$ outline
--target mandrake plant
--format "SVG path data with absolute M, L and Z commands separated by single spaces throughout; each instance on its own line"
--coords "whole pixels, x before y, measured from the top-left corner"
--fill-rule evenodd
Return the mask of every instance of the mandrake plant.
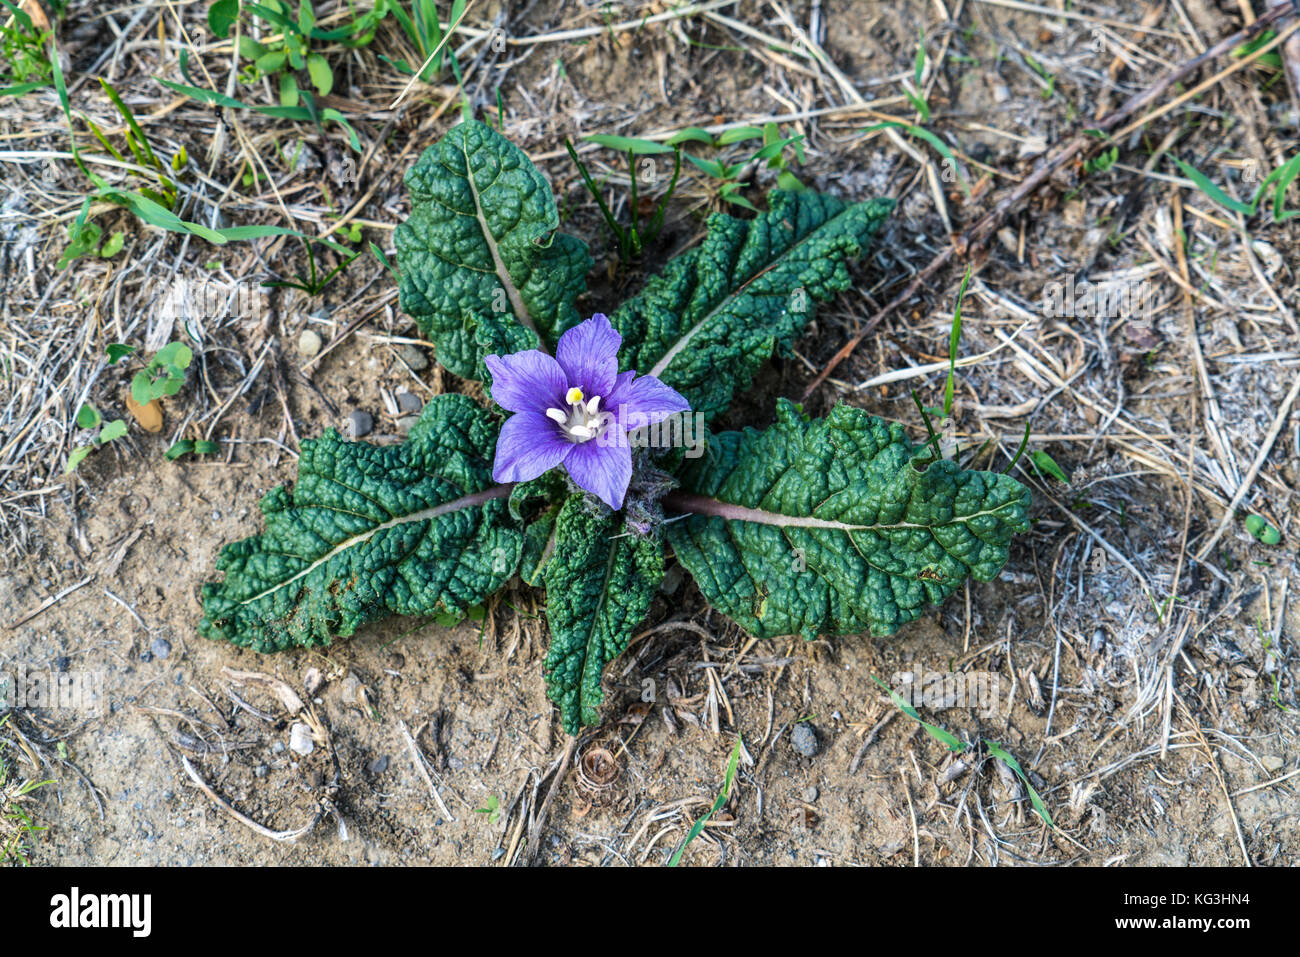
M 810 191 L 772 191 L 767 210 L 746 221 L 715 213 L 704 241 L 676 258 L 621 307 L 583 321 L 576 307 L 592 262 L 583 242 L 560 232 L 551 188 L 523 152 L 482 122 L 465 121 L 424 153 L 406 176 L 413 209 L 396 233 L 402 307 L 435 344 L 437 360 L 454 375 L 483 382 L 491 407 L 457 393 L 434 397 L 401 447 L 344 441 L 334 430 L 303 443 L 296 486 L 271 490 L 262 501 L 266 532 L 225 546 L 216 564 L 225 579 L 204 585 L 201 634 L 265 653 L 326 643 L 386 615 L 463 615 L 513 579 L 545 589 L 550 645 L 545 664 L 547 691 L 570 735 L 599 720 L 604 666 L 623 651 L 664 576 L 666 549 L 691 573 L 706 600 L 754 636 L 890 634 L 954 592 L 969 576 L 986 582 L 1000 573 L 1013 535 L 1028 529 L 1029 491 L 1007 475 L 966 469 L 909 439 L 903 428 L 842 404 L 818 420 L 783 399 L 769 428 L 707 432 L 687 449 L 680 438 L 721 415 L 774 353 L 789 355 L 817 306 L 851 285 L 847 262 L 861 256 L 894 204 L 882 198 L 854 204 Z

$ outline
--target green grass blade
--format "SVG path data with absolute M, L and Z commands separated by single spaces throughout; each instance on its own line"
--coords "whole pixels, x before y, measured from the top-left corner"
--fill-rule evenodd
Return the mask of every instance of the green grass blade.
M 724 806 L 729 798 L 742 746 L 742 738 L 738 736 L 737 741 L 730 755 L 725 773 L 723 787 L 709 810 L 695 822 L 685 839 L 671 857 L 667 866 L 677 867 L 686 848 L 703 830 L 709 818 Z

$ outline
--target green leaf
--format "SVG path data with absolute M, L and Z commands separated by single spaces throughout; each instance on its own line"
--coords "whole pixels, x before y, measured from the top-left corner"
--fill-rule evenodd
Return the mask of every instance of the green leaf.
M 743 743 L 742 737 L 738 736 L 727 763 L 722 788 L 710 809 L 695 822 L 682 843 L 671 856 L 668 862 L 667 867 L 677 867 L 686 848 L 703 830 L 711 816 L 719 811 L 726 803 L 730 796 Z
M 659 538 L 621 532 L 617 516 L 588 496 L 579 494 L 568 497 L 556 518 L 554 548 L 542 574 L 547 591 L 547 617 L 552 640 L 545 662 L 548 697 L 559 706 L 565 732 L 577 735 L 581 725 L 599 724 L 598 706 L 604 701 L 601 680 L 604 665 L 625 650 L 632 631 L 643 619 L 663 575 L 663 548 Z
M 945 746 L 952 752 L 961 752 L 966 750 L 968 746 L 953 734 L 942 727 L 924 721 L 914 707 L 875 675 L 870 675 L 873 681 L 886 691 L 892 703 L 908 716 L 919 723 L 931 737 Z
M 76 418 L 76 423 L 79 428 L 88 429 L 94 428 L 99 425 L 102 420 L 99 412 L 91 404 L 83 404 L 78 411 Z
M 122 358 L 135 352 L 135 348 L 128 345 L 116 343 L 112 343 L 107 346 L 105 350 L 109 365 L 115 364 Z
M 697 127 L 687 127 L 670 136 L 665 142 L 670 146 L 689 141 L 701 142 L 710 145 L 714 143 L 713 137 L 704 129 Z
M 717 179 L 727 179 L 727 170 L 720 162 L 710 159 L 700 158 L 688 153 L 683 153 L 684 157 L 707 175 Z
M 1171 156 L 1182 172 L 1204 193 L 1214 202 L 1228 209 L 1246 216 L 1253 215 L 1255 209 L 1254 205 L 1249 205 L 1232 198 L 1206 176 L 1177 157 Z
M 140 405 L 146 405 L 154 399 L 160 397 L 161 393 L 155 391 L 155 386 L 153 380 L 147 372 L 139 372 L 132 379 L 130 389 L 132 398 Z
M 193 439 L 181 439 L 173 444 L 165 451 L 164 456 L 168 461 L 173 461 L 184 455 L 194 451 L 195 443 Z
M 191 363 L 193 353 L 189 346 L 179 340 L 168 344 L 157 352 L 151 365 L 164 366 L 179 370 L 187 368 Z
M 762 139 L 764 135 L 764 129 L 757 127 L 750 126 L 730 129 L 721 133 L 717 138 L 718 146 L 724 146 L 752 139 Z
M 1263 544 L 1271 546 L 1276 545 L 1280 542 L 1281 536 L 1279 530 L 1260 515 L 1256 514 L 1247 515 L 1244 523 L 1248 532 Z M 77 421 L 80 425 L 80 415 Z
M 239 38 L 238 45 L 240 55 L 243 59 L 254 61 L 269 52 L 269 48 L 245 34 L 241 34 Z
M 307 68 L 313 85 L 321 96 L 326 96 L 331 92 L 334 81 L 332 72 L 324 56 L 313 52 L 307 56 Z
M 102 428 L 98 436 L 98 442 L 102 444 L 120 438 L 126 435 L 128 431 L 127 423 L 123 420 L 119 419 L 105 424 Z
M 1028 531 L 1029 490 L 1005 475 L 961 470 L 950 460 L 933 461 L 921 471 L 917 459 L 925 447 L 910 443 L 902 427 L 840 404 L 823 420 L 808 421 L 791 402 L 778 400 L 776 424 L 764 433 L 751 429 L 712 436 L 707 454 L 687 463 L 680 477 L 682 488 L 664 501 L 672 510 L 698 513 L 666 525 L 668 541 L 709 602 L 756 636 L 840 634 L 864 632 L 885 636 L 947 598 L 970 576 L 982 582 L 995 579 L 1006 561 L 1012 534 Z
M 894 205 L 889 199 L 853 204 L 808 191 L 795 193 L 777 190 L 770 194 L 770 211 L 748 221 L 717 214 L 709 218 L 709 234 L 700 245 L 671 261 L 660 275 L 649 280 L 640 294 L 626 302 L 610 318 L 624 337 L 621 367 L 657 376 L 686 397 L 693 410 L 712 418 L 728 407 L 734 395 L 747 389 L 755 373 L 775 350 L 787 356 L 814 313 L 815 302 L 827 300 L 852 284 L 846 261 L 859 256 Z
M 98 254 L 103 258 L 110 258 L 116 255 L 124 247 L 125 235 L 121 232 L 114 232 L 103 245 Z
M 508 516 L 506 498 L 512 486 L 491 483 L 491 457 L 497 433 L 496 419 L 465 396 L 447 393 L 430 400 L 404 446 L 380 446 L 344 441 L 334 430 L 302 443 L 296 487 L 273 489 L 262 501 L 266 532 L 223 547 L 217 565 L 225 580 L 203 586 L 204 617 L 198 629 L 202 635 L 267 652 L 329 643 L 334 637 L 351 635 L 361 624 L 390 614 L 413 615 L 458 614 L 483 601 L 515 572 L 523 539 L 521 528 Z
M 238 18 L 239 8 L 238 0 L 216 0 L 208 9 L 208 21 L 209 27 L 215 36 L 221 39 L 226 39 L 231 28 Z
M 300 103 L 300 90 L 296 78 L 291 72 L 281 74 L 279 82 L 279 94 L 281 104 L 286 107 L 298 107 Z
M 71 451 L 64 471 L 64 475 L 69 474 L 75 470 L 93 448 L 92 446 L 80 446 Z
M 954 399 L 955 370 L 961 335 L 962 311 L 962 305 L 971 274 L 971 268 L 967 266 L 958 294 L 951 327 L 949 347 L 950 365 L 948 374 L 945 384 L 943 414 L 946 418 L 951 412 Z
M 1037 450 L 1031 454 L 1031 460 L 1036 469 L 1040 474 L 1049 475 L 1064 484 L 1069 484 L 1069 480 L 1066 474 L 1048 453 L 1042 450 Z
M 397 228 L 395 237 L 402 307 L 435 344 L 438 361 L 455 375 L 475 379 L 486 378 L 482 360 L 486 354 L 535 347 L 539 335 L 552 344 L 558 335 L 580 320 L 573 301 L 585 290 L 585 276 L 592 262 L 583 242 L 558 232 L 559 221 L 550 186 L 522 151 L 484 123 L 467 121 L 449 131 L 440 142 L 429 148 L 405 176 L 413 206 L 408 220 Z
M 663 154 L 670 154 L 674 151 L 672 147 L 659 142 L 642 139 L 611 135 L 599 134 L 585 137 L 583 140 L 623 152 L 630 152 L 636 155 Z
M 1034 809 L 1049 827 L 1054 827 L 1053 821 L 1042 798 L 1032 786 L 1017 760 L 1008 752 L 998 744 L 986 738 L 985 743 L 992 755 L 1007 764 L 1020 779 L 1027 789 Z

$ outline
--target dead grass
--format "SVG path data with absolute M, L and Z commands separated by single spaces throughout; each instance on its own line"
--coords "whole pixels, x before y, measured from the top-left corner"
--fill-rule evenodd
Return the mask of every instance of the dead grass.
M 512 766 L 496 830 L 507 863 L 528 861 L 558 835 L 554 860 L 643 863 L 665 858 L 710 801 L 735 732 L 746 735 L 736 790 L 686 860 L 782 860 L 767 842 L 774 830 L 815 859 L 834 861 L 1117 863 L 1159 860 L 1160 834 L 1185 834 L 1189 859 L 1211 859 L 1215 820 L 1230 821 L 1232 863 L 1276 863 L 1296 854 L 1295 817 L 1237 807 L 1256 788 L 1293 789 L 1295 760 L 1295 485 L 1300 478 L 1298 220 L 1246 219 L 1215 204 L 1170 162 L 1176 155 L 1242 198 L 1244 169 L 1271 170 L 1296 153 L 1296 18 L 1280 20 L 1282 72 L 1255 54 L 1218 57 L 1176 91 L 1160 78 L 1244 25 L 1241 5 L 1190 0 L 1057 6 L 1006 1 L 701 3 L 677 17 L 656 3 L 534 3 L 474 5 L 454 39 L 472 109 L 496 117 L 499 88 L 505 129 L 550 175 L 569 230 L 589 239 L 598 263 L 587 312 L 634 290 L 641 274 L 615 269 L 610 241 L 561 144 L 595 132 L 662 138 L 687 125 L 718 131 L 773 119 L 807 139 L 806 181 L 846 197 L 896 196 L 899 210 L 852 292 L 824 311 L 794 358 L 766 376 L 747 413 L 823 381 L 807 399 L 814 413 L 842 400 L 917 427 L 910 390 L 931 402 L 943 388 L 952 308 L 963 265 L 971 264 L 952 438 L 981 467 L 1004 468 L 1030 422 L 1028 452 L 1047 451 L 1072 479 L 1062 486 L 1021 458 L 1014 472 L 1035 491 L 1036 523 L 997 584 L 973 587 L 933 617 L 951 641 L 952 668 L 1001 674 L 1012 692 L 993 728 L 942 712 L 957 734 L 1005 739 L 1057 815 L 1056 831 L 1038 823 L 1019 784 L 990 761 L 963 767 L 890 712 L 882 697 L 837 703 L 820 684 L 848 653 L 826 643 L 757 645 L 705 610 L 686 584 L 615 668 L 620 682 L 652 675 L 670 691 L 649 714 L 612 692 L 608 725 L 567 752 L 543 718 L 532 760 Z M 90 554 L 83 518 L 118 505 L 107 479 L 124 474 L 145 490 L 168 468 L 201 497 L 212 469 L 239 476 L 244 504 L 306 436 L 357 404 L 379 405 L 379 385 L 338 371 L 358 356 L 393 357 L 418 336 L 398 311 L 391 277 L 364 255 L 319 299 L 258 289 L 253 313 L 164 307 L 183 281 L 215 280 L 235 300 L 258 282 L 305 269 L 300 244 L 282 238 L 217 247 L 148 229 L 114 208 L 98 220 L 128 236 L 119 256 L 53 268 L 87 185 L 70 160 L 67 127 L 52 90 L 7 100 L 1 132 L 4 386 L 0 389 L 0 530 L 8 568 L 48 596 L 79 579 Z M 159 153 L 188 149 L 184 214 L 203 223 L 285 225 L 317 235 L 357 222 L 385 250 L 407 206 L 400 175 L 458 114 L 461 90 L 408 84 L 375 55 L 399 41 L 390 23 L 371 47 L 332 54 L 340 87 L 329 100 L 357 124 L 364 153 L 349 155 L 343 135 L 177 98 L 150 77 L 175 79 L 182 49 L 208 87 L 235 90 L 231 46 L 203 32 L 205 4 L 104 6 L 80 3 L 60 30 L 75 108 L 112 130 L 116 115 L 90 79 L 103 74 L 121 90 Z M 127 378 L 103 359 L 108 342 L 161 345 L 187 329 L 197 341 L 193 383 L 171 407 L 161 438 L 114 441 L 63 480 L 81 402 L 118 408 Z M 856 802 L 836 811 L 809 800 L 792 826 L 789 797 L 764 798 L 788 773 L 788 729 L 814 710 L 842 742 L 832 777 Z M 1112 134 L 1121 157 L 1110 169 L 1087 171 L 1082 152 L 1060 163 L 980 237 L 969 231 L 1048 164 L 1054 148 L 1146 89 L 1163 91 Z M 1145 306 L 1099 316 L 1045 314 L 1049 289 L 1081 278 L 1113 289 L 1141 289 Z M 697 240 L 717 187 L 688 166 L 654 261 Z M 509 645 L 498 666 L 533 661 L 545 641 L 537 623 L 497 604 L 491 644 Z M 716 779 L 664 784 L 647 749 L 689 740 Z M 874 842 L 833 818 L 873 806 L 864 779 L 898 820 L 898 836 Z M 628 172 L 613 154 L 584 143 L 578 149 L 622 218 Z M 221 440 L 221 461 L 173 467 L 159 453 L 181 435 Z M 447 794 L 418 731 L 407 744 L 413 792 Z M 927 142 L 897 129 L 863 132 L 882 119 L 927 126 L 953 149 L 969 194 Z M 906 664 L 907 634 L 851 660 L 881 673 Z M 1282 532 L 1282 544 L 1267 550 L 1243 531 L 1243 514 L 1260 513 Z M 401 381 L 424 397 L 462 384 L 406 367 Z M 884 308 L 952 244 L 951 262 L 887 312 Z M 590 785 L 593 749 L 614 757 L 618 783 Z M 327 346 L 312 360 L 294 350 L 303 328 L 319 331 Z M 919 86 L 913 80 L 919 26 L 928 52 Z M 86 158 L 110 181 L 127 173 L 93 154 Z M 751 199 L 773 183 L 771 171 L 755 169 Z M 269 87 L 236 94 L 273 103 Z M 926 122 L 904 91 L 929 103 Z M 302 144 L 292 167 L 277 156 Z

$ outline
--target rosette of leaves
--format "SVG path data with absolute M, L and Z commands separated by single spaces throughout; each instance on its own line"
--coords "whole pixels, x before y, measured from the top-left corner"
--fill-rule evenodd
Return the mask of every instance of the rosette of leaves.
M 345 441 L 332 431 L 304 443 L 295 488 L 274 490 L 262 501 L 266 532 L 224 547 L 217 564 L 225 580 L 204 586 L 202 634 L 265 652 L 327 643 L 387 614 L 461 616 L 517 576 L 526 586 L 545 588 L 550 644 L 545 666 L 548 691 L 569 734 L 599 721 L 604 666 L 621 653 L 649 610 L 670 553 L 691 573 L 707 601 L 756 636 L 890 634 L 951 594 L 969 577 L 986 582 L 1000 573 L 1013 535 L 1028 529 L 1029 492 L 1007 475 L 962 469 L 910 440 L 902 428 L 842 404 L 818 420 L 783 399 L 771 428 L 712 433 L 698 458 L 673 450 L 641 450 L 624 509 L 614 512 L 554 472 L 520 486 L 494 484 L 490 475 L 502 411 L 452 393 L 431 400 L 404 445 L 380 447 Z M 562 233 L 550 186 L 522 151 L 484 124 L 467 120 L 427 150 L 406 176 L 413 210 L 396 232 L 402 305 L 433 343 L 442 365 L 461 378 L 486 380 L 485 355 L 549 348 L 577 321 L 590 259 L 582 242 Z M 770 193 L 767 210 L 746 221 L 715 213 L 703 242 L 673 260 L 609 318 L 624 337 L 619 367 L 655 375 L 686 398 L 707 423 L 723 412 L 774 354 L 788 355 L 821 303 L 850 286 L 849 261 L 861 256 L 894 204 L 886 199 L 852 203 L 812 191 Z

